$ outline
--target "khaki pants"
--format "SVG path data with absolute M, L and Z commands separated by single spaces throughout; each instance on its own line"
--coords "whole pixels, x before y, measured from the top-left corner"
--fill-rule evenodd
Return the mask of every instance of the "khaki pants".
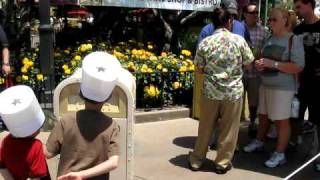
M 242 98 L 236 101 L 222 100 L 212 100 L 205 97 L 201 95 L 201 106 L 200 119 L 198 131 L 198 136 L 195 147 L 194 151 L 191 155 L 190 160 L 198 161 L 199 162 L 205 159 L 213 129 L 219 129 L 217 156 L 215 160 L 215 163 L 225 169 L 231 161 L 233 157 L 237 142 L 240 123 L 240 119 L 242 106 Z
M 192 117 L 195 119 L 200 119 L 200 106 L 201 96 L 203 89 L 204 78 L 204 74 L 200 74 L 200 73 L 195 71 L 194 73 L 195 77 L 193 91 L 193 98 L 192 113 Z

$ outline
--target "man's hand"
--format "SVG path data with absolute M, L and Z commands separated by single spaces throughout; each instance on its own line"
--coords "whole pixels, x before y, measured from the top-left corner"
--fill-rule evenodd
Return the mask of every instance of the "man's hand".
M 88 169 L 76 172 L 71 172 L 62 176 L 58 177 L 58 180 L 78 180 L 87 179 L 93 177 L 99 176 L 103 174 L 111 171 L 117 168 L 119 163 L 119 156 L 117 155 L 113 155 L 107 160 L 95 166 Z
M 2 62 L 3 60 L 2 69 L 3 73 L 7 74 L 6 75 L 10 74 L 11 71 L 9 61 L 10 63 L 9 58 L 9 49 L 6 47 L 2 49 Z
M 260 60 L 256 60 L 254 63 L 256 64 L 254 64 L 257 70 L 259 71 L 263 71 L 265 67 L 264 64 L 263 59 L 258 59 Z
M 11 70 L 10 65 L 7 64 L 3 64 L 2 67 L 2 71 L 7 75 L 11 73 Z
M 58 176 L 58 180 L 82 180 L 82 178 L 79 172 L 71 172 L 65 175 L 63 175 L 59 177 Z

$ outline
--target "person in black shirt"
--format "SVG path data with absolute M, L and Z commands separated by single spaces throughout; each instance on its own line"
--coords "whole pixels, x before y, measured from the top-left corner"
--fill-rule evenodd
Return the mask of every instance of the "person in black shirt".
M 0 41 L 2 48 L 2 70 L 4 74 L 8 75 L 11 71 L 9 61 L 9 51 L 8 46 L 9 46 L 7 37 L 1 25 L 0 26 Z
M 309 121 L 317 125 L 318 137 L 318 142 L 320 139 L 320 100 L 320 57 L 320 19 L 316 16 L 314 12 L 315 4 L 315 0 L 294 0 L 294 5 L 298 15 L 304 19 L 304 20 L 300 25 L 295 28 L 294 34 L 303 36 L 303 40 L 305 52 L 305 67 L 302 73 L 301 72 L 299 93 L 300 99 L 300 116 L 299 118 L 302 125 L 305 111 L 308 107 L 309 115 Z M 315 163 L 315 169 L 320 172 L 320 161 Z M 313 153 L 315 154 L 320 148 L 316 147 L 319 148 Z M 295 134 L 293 130 L 293 137 Z
M 9 51 L 8 46 L 9 46 L 7 38 L 5 33 L 1 25 L 0 26 L 0 43 L 2 47 L 2 72 L 0 69 L 0 76 L 3 72 L 4 75 L 8 75 L 11 71 L 9 61 Z M 6 128 L 0 116 L 0 129 L 6 129 Z M 0 87 L 0 91 L 1 93 L 1 89 Z M 1 62 L 0 64 L 1 66 Z

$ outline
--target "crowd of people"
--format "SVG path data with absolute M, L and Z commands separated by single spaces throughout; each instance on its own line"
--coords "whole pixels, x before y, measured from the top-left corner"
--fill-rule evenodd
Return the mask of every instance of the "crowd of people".
M 203 74 L 204 78 L 200 100 L 200 119 L 198 131 L 198 135 L 194 149 L 189 155 L 188 161 L 190 169 L 196 171 L 201 168 L 206 156 L 213 132 L 217 138 L 217 153 L 214 170 L 218 174 L 223 174 L 232 168 L 232 160 L 237 144 L 240 120 L 244 105 L 245 92 L 247 93 L 250 118 L 249 134 L 254 136 L 253 140 L 241 149 L 248 153 L 264 150 L 264 143 L 272 123 L 276 129 L 276 148 L 264 165 L 270 168 L 274 168 L 286 163 L 285 153 L 289 143 L 295 147 L 298 143 L 296 137 L 301 136 L 301 130 L 303 126 L 306 108 L 308 108 L 309 114 L 308 122 L 314 124 L 316 129 L 315 133 L 320 134 L 318 126 L 320 115 L 317 109 L 319 101 L 319 87 L 311 85 L 320 83 L 320 62 L 318 57 L 320 53 L 320 19 L 314 14 L 315 0 L 294 0 L 295 12 L 280 8 L 272 8 L 268 19 L 269 31 L 259 23 L 259 13 L 257 4 L 251 2 L 243 8 L 243 22 L 237 21 L 238 10 L 236 2 L 231 0 L 221 1 L 221 7 L 214 10 L 211 24 L 204 27 L 200 34 L 195 61 L 197 73 Z M 320 161 L 314 161 L 315 170 L 320 171 Z M 301 18 L 301 23 L 297 25 L 297 16 Z M 315 152 L 319 152 L 319 146 L 318 148 Z

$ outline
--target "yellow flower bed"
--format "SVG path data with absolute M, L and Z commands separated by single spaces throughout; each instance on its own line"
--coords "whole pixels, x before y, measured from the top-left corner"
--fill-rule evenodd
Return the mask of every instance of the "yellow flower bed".
M 167 98 L 172 100 L 175 92 L 188 90 L 192 87 L 193 81 L 193 72 L 195 68 L 192 59 L 192 53 L 188 50 L 185 49 L 181 50 L 179 54 L 174 54 L 170 52 L 162 52 L 158 54 L 154 53 L 155 45 L 150 42 L 146 44 L 135 42 L 134 40 L 130 40 L 127 42 L 120 42 L 112 46 L 105 42 L 93 41 L 90 40 L 85 43 L 79 44 L 62 49 L 57 47 L 54 51 L 55 75 L 57 84 L 64 79 L 70 76 L 77 68 L 81 67 L 81 64 L 84 57 L 91 52 L 96 51 L 105 51 L 113 55 L 119 60 L 123 67 L 129 70 L 136 77 L 138 90 L 137 92 L 137 98 L 146 99 L 163 99 Z M 43 81 L 47 78 L 39 71 L 39 49 L 34 49 L 30 51 L 24 51 L 20 60 L 21 67 L 14 72 L 16 82 L 29 85 L 38 90 L 43 88 Z M 4 82 L 0 77 L 0 84 Z M 142 90 L 139 90 L 140 86 Z

